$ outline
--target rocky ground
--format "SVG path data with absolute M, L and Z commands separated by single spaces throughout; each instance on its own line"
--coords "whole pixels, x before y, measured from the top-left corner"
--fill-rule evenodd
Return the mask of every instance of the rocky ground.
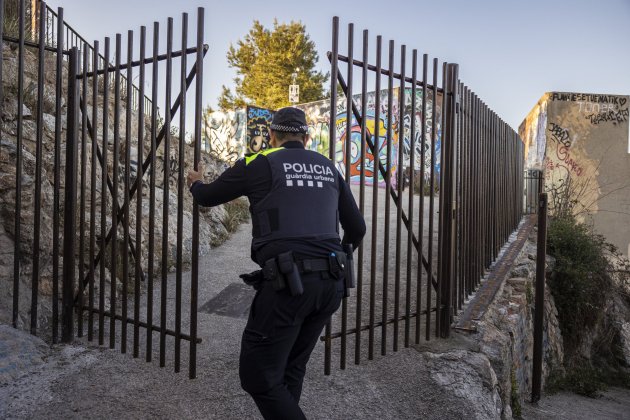
M 254 268 L 247 256 L 250 225 L 243 225 L 230 240 L 202 260 L 200 265 L 199 334 L 204 342 L 198 346 L 198 379 L 189 380 L 186 373 L 186 344 L 183 349 L 184 356 L 182 373 L 174 373 L 170 342 L 165 368 L 159 369 L 157 361 L 157 334 L 154 339 L 154 362 L 145 363 L 143 350 L 139 360 L 79 338 L 73 345 L 50 347 L 40 340 L 6 326 L 0 327 L 0 418 L 190 418 L 242 419 L 259 417 L 255 405 L 240 388 L 237 370 L 240 335 L 245 322 L 242 311 L 233 311 L 231 316 L 210 310 L 208 303 L 231 285 L 241 286 L 232 273 L 246 272 Z M 337 342 L 334 347 L 332 375 L 323 375 L 324 345 L 316 346 L 307 373 L 302 406 L 309 419 L 500 419 L 502 403 L 498 393 L 497 379 L 487 357 L 479 351 L 478 345 L 465 334 L 455 333 L 451 340 L 433 340 L 381 356 L 377 350 L 374 361 L 363 360 L 358 367 L 350 362 L 346 370 L 338 370 Z M 537 406 L 524 405 L 524 418 L 628 418 L 626 407 L 630 397 L 630 391 L 613 389 L 598 401 L 564 394 L 544 398 Z M 245 311 L 252 292 L 245 288 L 246 300 L 240 304 Z

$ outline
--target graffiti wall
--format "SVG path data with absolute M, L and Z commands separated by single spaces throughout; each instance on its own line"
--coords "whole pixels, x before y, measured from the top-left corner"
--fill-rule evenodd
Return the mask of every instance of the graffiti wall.
M 625 253 L 630 253 L 630 156 L 628 152 L 629 108 L 629 96 L 553 92 L 544 95 L 522 124 L 519 132 L 526 145 L 526 166 L 545 169 L 545 188 L 549 195 L 550 210 L 558 212 L 570 207 L 579 219 L 593 224 L 597 232 L 602 234 Z
M 252 106 L 247 106 L 246 112 L 247 116 L 247 127 L 246 150 L 247 155 L 256 153 L 270 148 L 269 142 L 270 140 L 269 127 L 272 121 L 274 112 L 268 109 L 260 108 Z
M 220 160 L 233 165 L 237 159 L 243 156 L 245 152 L 246 113 L 243 109 L 238 111 L 222 112 L 213 112 L 204 114 L 203 123 L 203 133 L 202 148 L 208 153 Z
M 413 168 L 418 171 L 421 166 L 422 148 L 425 152 L 424 176 L 428 178 L 430 171 L 431 151 L 430 142 L 432 126 L 432 112 L 433 102 L 431 92 L 429 92 L 427 103 L 426 135 L 424 144 L 422 144 L 422 101 L 423 93 L 421 89 L 416 90 L 416 112 L 412 112 L 411 88 L 405 91 L 405 111 L 401 122 L 399 108 L 400 104 L 399 89 L 395 88 L 392 93 L 391 131 L 392 136 L 391 155 L 391 178 L 395 185 L 398 168 L 398 149 L 403 146 L 403 169 L 410 166 L 411 147 L 415 148 Z M 350 132 L 346 134 L 347 124 L 346 100 L 343 96 L 337 100 L 336 119 L 336 133 L 335 150 L 337 167 L 345 176 L 345 145 L 348 140 L 351 145 L 350 160 L 351 182 L 359 182 L 361 167 L 365 167 L 366 183 L 372 184 L 375 165 L 375 158 L 370 149 L 366 149 L 365 161 L 361 162 L 360 156 L 361 146 L 361 127 L 352 114 Z M 366 126 L 372 143 L 376 146 L 381 163 L 384 167 L 387 160 L 388 116 L 388 90 L 382 90 L 380 96 L 379 117 L 377 122 L 376 115 L 376 92 L 369 92 L 367 98 L 367 117 Z M 305 111 L 311 139 L 308 147 L 325 155 L 329 154 L 330 136 L 330 100 L 323 101 L 297 106 Z M 436 157 L 436 169 L 439 174 L 439 165 L 441 128 L 438 123 L 437 130 Z M 413 117 L 416 121 L 415 139 L 411 139 L 411 123 Z M 361 94 L 354 95 L 354 102 L 360 110 Z M 441 117 L 441 106 L 436 108 L 438 122 Z M 383 175 L 378 173 L 378 182 L 384 186 Z M 399 139 L 400 127 L 402 123 L 403 129 L 403 140 Z M 379 139 L 375 140 L 377 126 Z

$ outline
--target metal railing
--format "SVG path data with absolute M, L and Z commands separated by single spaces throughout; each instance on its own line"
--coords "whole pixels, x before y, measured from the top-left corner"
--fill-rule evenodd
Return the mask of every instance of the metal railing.
M 409 52 L 404 44 L 397 49 L 393 40 L 388 43 L 387 62 L 383 62 L 383 40 L 378 35 L 370 53 L 370 38 L 367 30 L 363 30 L 361 59 L 354 59 L 354 24 L 348 24 L 346 56 L 339 53 L 339 19 L 333 18 L 332 50 L 328 55 L 331 65 L 330 159 L 343 162 L 347 182 L 358 175 L 358 203 L 368 223 L 368 234 L 356 253 L 357 288 L 354 296 L 343 300 L 341 311 L 326 328 L 322 340 L 325 344 L 325 373 L 330 373 L 333 340 L 339 340 L 339 367 L 345 368 L 350 339 L 354 341 L 354 363 L 359 364 L 363 358 L 372 359 L 379 343 L 381 355 L 398 350 L 402 339 L 405 346 L 435 337 L 448 337 L 453 319 L 477 286 L 522 216 L 523 176 L 523 144 L 518 135 L 473 92 L 459 80 L 457 64 L 441 63 L 424 54 L 419 66 L 417 50 Z M 418 188 L 416 176 L 410 176 L 408 191 L 404 173 L 421 174 Z M 345 107 L 337 101 L 338 93 L 345 95 Z M 339 110 L 347 113 L 341 123 L 337 119 Z M 376 63 L 367 63 L 371 55 Z M 333 333 L 332 324 L 339 326 Z
M 44 33 L 44 45 L 46 50 L 53 52 L 57 51 L 58 43 L 62 41 L 61 51 L 69 51 L 76 46 L 81 57 L 84 50 L 88 50 L 88 62 L 89 72 L 96 62 L 99 68 L 105 67 L 105 57 L 101 54 L 97 54 L 98 62 L 94 61 L 93 57 L 95 53 L 94 46 L 86 40 L 55 11 L 44 2 L 40 0 L 31 0 L 24 4 L 24 21 L 22 31 L 24 35 L 24 45 L 32 47 L 37 47 L 39 43 L 39 34 Z M 133 110 L 137 112 L 139 105 L 139 98 L 143 97 L 145 109 L 151 109 L 151 99 L 145 95 L 140 95 L 140 89 L 131 82 L 131 99 L 130 103 Z M 12 17 L 16 17 L 22 0 L 5 0 L 5 7 Z M 4 39 L 17 42 L 20 30 L 16 27 L 4 32 Z M 125 75 L 121 75 L 120 90 L 126 94 L 128 81 Z M 39 9 L 44 5 L 43 15 Z M 110 84 L 114 82 L 112 73 Z M 39 22 L 43 20 L 43 25 Z
M 192 205 L 192 226 L 190 308 L 187 312 L 183 306 L 183 214 L 185 187 L 185 134 L 187 91 L 194 81 L 194 145 L 193 167 L 197 169 L 200 158 L 203 60 L 208 48 L 203 44 L 204 9 L 198 8 L 196 46 L 188 47 L 188 15 L 182 15 L 182 45 L 180 50 L 173 49 L 173 18 L 167 20 L 166 54 L 159 54 L 159 23 L 154 23 L 152 54 L 147 54 L 146 28 L 141 26 L 139 43 L 140 59 L 133 61 L 134 32 L 127 32 L 127 58 L 122 59 L 122 35 L 116 34 L 114 51 L 106 37 L 102 56 L 97 41 L 92 48 L 63 21 L 63 8 L 54 14 L 54 49 L 45 37 L 37 37 L 37 44 L 27 41 L 25 0 L 19 0 L 17 40 L 3 33 L 4 19 L 0 19 L 0 34 L 4 41 L 17 43 L 17 94 L 15 148 L 7 147 L 13 139 L 2 140 L 2 151 L 9 150 L 8 159 L 15 161 L 15 193 L 13 297 L 12 323 L 14 327 L 28 318 L 31 334 L 39 334 L 40 288 L 44 281 L 42 274 L 51 271 L 51 336 L 53 343 L 60 341 L 71 342 L 75 334 L 103 344 L 108 334 L 110 348 L 118 346 L 124 354 L 129 340 L 136 358 L 144 344 L 146 361 L 152 361 L 154 333 L 159 333 L 159 357 L 161 367 L 166 363 L 166 336 L 174 337 L 174 370 L 180 371 L 182 340 L 189 343 L 189 377 L 196 377 L 197 299 L 199 237 L 199 211 L 196 204 Z M 160 82 L 165 86 L 165 122 L 158 121 L 156 102 L 137 101 L 137 112 L 133 112 L 132 77 L 136 69 L 141 81 L 137 97 L 144 97 L 144 82 L 149 78 L 154 99 Z M 54 56 L 54 135 L 54 146 L 44 141 L 44 93 L 51 83 L 46 77 L 52 66 L 46 59 Z M 30 142 L 24 142 L 25 77 L 36 80 L 36 100 L 29 99 L 35 121 L 36 132 Z M 177 209 L 175 280 L 174 294 L 167 286 L 169 251 L 169 206 Z M 36 33 L 44 34 L 50 26 L 50 9 L 41 1 Z M 25 70 L 26 47 L 36 48 L 37 76 Z M 44 171 L 52 176 L 52 204 L 42 190 Z M 146 181 L 149 186 L 148 196 L 149 218 L 143 214 L 143 185 Z M 154 279 L 159 293 L 159 320 L 154 319 Z M 42 243 L 43 229 L 52 230 L 51 246 Z M 3 100 L 3 85 L 11 82 L 0 72 L 0 104 Z M 23 165 L 25 150 L 35 157 L 31 166 Z M 30 285 L 30 303 L 25 304 L 22 289 Z M 189 71 L 186 62 L 189 54 L 195 54 L 195 63 Z M 182 331 L 185 314 L 189 315 L 189 333 Z M 32 205 L 32 218 L 22 214 L 23 207 Z M 165 62 L 166 74 L 162 80 L 157 65 Z M 162 209 L 156 212 L 157 192 L 161 194 Z M 179 111 L 179 130 L 170 125 Z M 169 189 L 177 193 L 177 201 L 171 204 Z M 161 241 L 161 252 L 156 252 L 156 231 Z M 43 157 L 44 147 L 54 155 L 50 160 Z M 150 133 L 145 133 L 146 117 L 150 117 Z M 173 81 L 179 81 L 179 92 L 172 92 Z M 110 108 L 113 115 L 113 133 L 110 137 Z M 179 75 L 173 71 L 173 62 L 179 62 Z M 142 254 L 142 242 L 148 242 L 148 251 Z M 162 152 L 162 166 L 158 168 L 158 151 Z M 0 0 L 0 16 L 4 11 L 5 0 Z M 143 219 L 148 220 L 148 234 L 143 227 Z M 23 202 L 23 196 L 32 198 L 32 204 Z M 143 153 L 149 140 L 150 154 Z M 132 148 L 136 153 L 136 162 L 131 157 Z M 3 59 L 4 49 L 0 49 L 0 63 Z M 128 325 L 134 330 L 128 338 Z M 178 157 L 170 157 L 176 149 Z M 155 224 L 161 218 L 161 227 Z

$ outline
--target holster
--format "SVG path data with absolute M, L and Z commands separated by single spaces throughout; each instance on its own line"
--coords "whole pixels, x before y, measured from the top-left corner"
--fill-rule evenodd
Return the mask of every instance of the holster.
M 266 261 L 263 267 L 262 272 L 264 280 L 271 282 L 273 289 L 277 291 L 286 288 L 286 283 L 284 279 L 284 276 L 280 273 L 276 259 L 273 258 Z
M 304 290 L 299 270 L 295 262 L 292 251 L 289 251 L 278 255 L 277 260 L 278 269 L 283 275 L 290 292 L 292 296 L 302 295 Z

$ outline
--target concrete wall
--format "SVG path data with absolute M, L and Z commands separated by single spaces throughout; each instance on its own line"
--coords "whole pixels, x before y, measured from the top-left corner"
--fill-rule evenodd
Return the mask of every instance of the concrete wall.
M 521 125 L 519 133 L 525 142 L 527 166 L 545 170 L 545 188 L 549 192 L 550 210 L 557 211 L 565 204 L 561 198 L 568 197 L 575 202 L 574 211 L 580 219 L 594 225 L 595 230 L 620 249 L 623 254 L 630 255 L 630 193 L 629 96 L 552 92 L 544 95 Z

